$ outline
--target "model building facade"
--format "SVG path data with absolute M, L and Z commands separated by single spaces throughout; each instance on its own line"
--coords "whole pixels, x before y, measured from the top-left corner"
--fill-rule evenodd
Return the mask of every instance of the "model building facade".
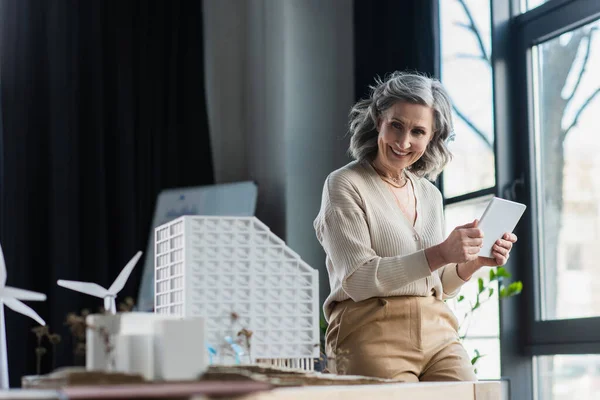
M 312 369 L 312 360 L 319 356 L 319 323 L 318 272 L 308 265 L 264 224 L 255 217 L 219 217 L 183 216 L 155 229 L 155 313 L 187 317 L 200 316 L 205 318 L 207 345 L 217 349 L 225 338 L 235 338 L 241 327 L 252 331 L 251 343 L 248 362 L 262 361 L 293 367 Z

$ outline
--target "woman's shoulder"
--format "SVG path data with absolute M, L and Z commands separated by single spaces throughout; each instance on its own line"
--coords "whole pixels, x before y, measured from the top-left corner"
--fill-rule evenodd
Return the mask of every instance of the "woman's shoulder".
M 356 185 L 365 180 L 366 176 L 366 171 L 365 166 L 361 163 L 357 161 L 353 161 L 335 170 L 328 175 L 326 181 L 329 186 L 337 186 Z
M 323 200 L 327 199 L 327 203 L 340 206 L 342 208 L 347 208 L 348 204 L 357 205 L 363 204 L 365 192 L 368 192 L 365 185 L 369 178 L 367 169 L 361 162 L 353 161 L 330 173 L 325 181 L 323 193 Z

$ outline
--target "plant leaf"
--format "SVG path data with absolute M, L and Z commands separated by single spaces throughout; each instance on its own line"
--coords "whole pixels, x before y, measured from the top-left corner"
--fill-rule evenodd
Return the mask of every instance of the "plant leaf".
M 479 359 L 486 356 L 484 353 L 484 355 L 480 354 L 480 352 L 476 349 L 475 348 L 475 352 L 476 356 L 471 359 L 471 364 L 474 365 L 478 362 Z
M 523 285 L 521 281 L 514 281 L 516 282 L 512 282 L 508 287 L 508 294 L 509 298 L 511 296 L 517 295 L 521 293 L 523 288 Z
M 507 288 L 504 286 L 503 285 L 500 289 L 499 295 L 500 299 L 504 299 L 504 298 L 508 297 L 507 292 Z
M 491 282 L 497 279 L 497 277 L 496 273 L 493 268 L 491 270 L 490 268 L 489 274 L 489 278 L 490 282 Z
M 457 302 L 461 302 L 466 298 L 462 295 L 461 295 L 457 298 Z
M 484 283 L 483 278 L 478 278 L 478 284 L 479 294 L 481 294 L 484 290 Z
M 488 296 L 491 297 L 492 297 L 492 296 L 494 292 L 494 288 L 492 287 L 491 286 L 488 290 Z
M 506 267 L 498 267 L 496 273 L 497 277 L 510 278 L 512 275 L 504 268 Z

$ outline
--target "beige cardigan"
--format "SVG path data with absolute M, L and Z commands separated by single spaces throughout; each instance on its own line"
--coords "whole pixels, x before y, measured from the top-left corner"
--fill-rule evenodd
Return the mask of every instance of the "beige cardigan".
M 464 282 L 457 274 L 456 264 L 446 265 L 432 273 L 423 250 L 445 240 L 442 197 L 438 189 L 427 180 L 408 172 L 409 177 L 414 184 L 417 207 L 417 217 L 414 228 L 396 204 L 392 193 L 369 163 L 361 163 L 354 161 L 331 173 L 327 178 L 323 189 L 321 209 L 314 222 L 317 237 L 325 251 L 331 291 L 324 304 L 324 314 L 327 322 L 335 302 L 351 299 L 357 302 L 373 297 L 400 296 L 404 295 L 421 296 L 433 295 L 440 299 L 455 297 Z

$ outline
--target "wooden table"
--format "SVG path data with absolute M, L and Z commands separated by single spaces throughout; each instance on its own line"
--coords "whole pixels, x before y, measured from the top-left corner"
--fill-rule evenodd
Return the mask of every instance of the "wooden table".
M 246 390 L 258 390 L 258 392 L 234 396 L 221 393 L 218 399 L 257 400 L 409 400 L 451 399 L 456 400 L 502 400 L 501 383 L 492 381 L 480 382 L 401 383 L 397 384 L 312 386 L 271 389 L 268 385 L 258 382 L 252 382 L 253 386 L 248 386 L 248 382 L 226 382 L 226 386 L 229 391 L 239 389 L 240 393 Z M 71 387 L 60 391 L 48 390 L 20 390 L 0 391 L 0 399 L 31 400 L 102 399 L 165 398 L 182 398 L 198 400 L 211 398 L 202 393 L 216 394 L 219 390 L 219 383 L 223 388 L 223 382 L 212 382 L 210 387 L 204 382 L 186 385 L 174 384 L 128 385 L 93 387 Z
M 476 383 L 468 382 L 438 382 L 434 383 L 408 383 L 376 385 L 306 387 L 294 388 L 281 388 L 245 396 L 238 398 L 245 400 L 362 400 L 366 399 L 373 400 L 442 400 L 446 399 L 459 400 L 502 400 L 500 382 L 480 382 Z

